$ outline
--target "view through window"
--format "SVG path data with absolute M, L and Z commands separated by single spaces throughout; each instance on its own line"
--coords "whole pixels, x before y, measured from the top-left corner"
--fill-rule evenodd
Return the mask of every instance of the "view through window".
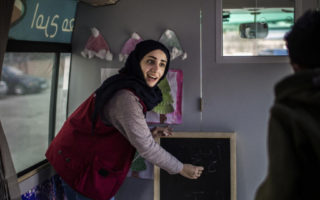
M 4 60 L 1 77 L 1 83 L 5 89 L 0 90 L 0 118 L 6 135 L 16 171 L 19 172 L 45 159 L 45 152 L 48 146 L 50 98 L 51 92 L 52 77 L 53 65 L 55 56 L 54 53 L 6 53 Z M 59 73 L 56 122 L 57 127 L 66 117 L 66 109 L 68 82 L 68 74 L 70 66 L 70 54 L 62 54 L 61 56 Z
M 246 5 L 230 6 L 232 4 L 231 0 L 223 0 L 223 56 L 280 56 L 287 55 L 287 52 L 283 38 L 286 33 L 290 30 L 294 22 L 294 1 L 288 1 L 285 5 L 287 7 L 271 7 L 260 5 L 258 0 L 255 6 L 250 5 L 247 7 Z
M 71 54 L 69 53 L 62 53 L 60 59 L 59 71 L 58 84 L 57 98 L 56 113 L 55 134 L 56 135 L 61 128 L 67 117 L 67 101 L 68 97 L 69 79 L 70 66 Z

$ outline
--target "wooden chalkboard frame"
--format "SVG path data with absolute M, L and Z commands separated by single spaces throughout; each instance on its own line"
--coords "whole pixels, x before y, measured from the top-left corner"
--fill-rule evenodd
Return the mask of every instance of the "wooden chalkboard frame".
M 161 138 L 229 138 L 230 140 L 230 170 L 231 174 L 230 179 L 231 177 L 230 183 L 231 193 L 230 198 L 231 196 L 231 200 L 236 200 L 236 133 L 232 132 L 174 132 L 173 135 L 174 136 L 156 138 L 156 140 L 161 146 Z M 161 200 L 160 195 L 160 168 L 156 166 L 154 166 L 154 200 Z

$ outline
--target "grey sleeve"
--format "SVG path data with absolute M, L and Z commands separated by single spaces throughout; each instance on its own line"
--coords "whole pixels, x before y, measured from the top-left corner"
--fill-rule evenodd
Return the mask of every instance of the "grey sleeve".
M 104 116 L 106 121 L 111 124 L 123 134 L 136 149 L 143 158 L 165 170 L 170 174 L 175 174 L 180 172 L 183 168 L 183 164 L 172 155 L 155 142 L 150 131 L 149 127 L 147 125 L 143 112 L 143 108 L 139 101 L 138 97 L 134 95 L 131 91 L 127 90 L 121 90 L 116 93 L 104 107 Z

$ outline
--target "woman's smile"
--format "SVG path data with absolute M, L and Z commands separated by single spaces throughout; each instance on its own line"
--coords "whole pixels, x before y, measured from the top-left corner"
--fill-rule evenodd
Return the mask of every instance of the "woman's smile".
M 157 49 L 150 52 L 143 57 L 140 63 L 142 73 L 146 82 L 149 87 L 153 87 L 156 85 L 163 75 L 165 71 L 167 63 L 167 58 L 165 53 L 161 50 Z

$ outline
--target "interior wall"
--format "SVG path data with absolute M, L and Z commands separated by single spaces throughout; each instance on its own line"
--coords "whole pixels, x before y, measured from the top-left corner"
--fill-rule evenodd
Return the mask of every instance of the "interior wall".
M 89 6 L 85 4 L 79 3 L 78 12 L 73 38 L 73 54 L 71 74 L 71 86 L 69 103 L 69 111 L 73 111 L 84 99 L 100 85 L 100 68 L 120 68 L 125 64 L 118 61 L 118 56 L 123 45 L 133 32 L 137 32 L 143 39 L 151 39 L 158 40 L 167 28 L 174 30 L 182 42 L 182 46 L 187 52 L 190 57 L 183 61 L 179 58 L 171 62 L 171 67 L 177 69 L 183 69 L 184 80 L 193 80 L 184 82 L 183 101 L 184 105 L 183 110 L 188 115 L 184 119 L 183 129 L 187 129 L 191 131 L 199 130 L 200 114 L 198 110 L 199 84 L 199 10 L 199 6 L 198 2 L 191 2 L 186 6 L 180 6 L 184 1 L 156 1 L 137 0 L 133 1 L 120 1 L 115 5 L 97 8 Z M 80 56 L 90 34 L 90 27 L 95 27 L 101 32 L 115 57 L 112 62 L 98 59 L 86 59 Z
M 202 131 L 233 131 L 237 133 L 237 200 L 243 200 L 254 199 L 255 191 L 266 175 L 267 169 L 267 130 L 269 110 L 273 102 L 274 94 L 273 88 L 276 83 L 285 76 L 292 73 L 289 63 L 217 63 L 214 54 L 216 50 L 216 39 L 217 35 L 214 21 L 216 13 L 211 11 L 216 9 L 216 2 L 203 0 L 201 7 L 203 11 L 203 82 L 204 107 L 202 126 Z
M 266 145 L 269 110 L 273 100 L 273 87 L 276 82 L 292 72 L 288 63 L 239 63 L 217 63 L 215 57 L 215 40 L 217 36 L 215 29 L 215 1 L 211 0 L 192 1 L 176 0 L 164 0 L 160 1 L 150 0 L 137 0 L 133 1 L 121 0 L 115 5 L 95 8 L 79 2 L 78 13 L 73 38 L 73 48 L 69 100 L 69 114 L 100 85 L 100 69 L 105 67 L 120 68 L 123 64 L 117 61 L 120 50 L 125 41 L 130 37 L 132 32 L 136 32 L 144 39 L 159 39 L 161 34 L 168 28 L 176 32 L 183 48 L 188 54 L 188 58 L 183 61 L 179 58 L 172 62 L 171 67 L 183 70 L 184 75 L 183 90 L 183 124 L 174 126 L 175 131 L 206 131 L 210 132 L 225 131 L 233 131 L 237 133 L 237 200 L 244 200 L 253 199 L 256 189 L 266 175 L 267 167 L 267 150 Z M 108 43 L 114 56 L 114 61 L 110 62 L 97 59 L 85 59 L 80 56 L 80 52 L 84 47 L 90 34 L 90 30 L 93 26 L 99 29 Z M 128 199 L 149 200 L 153 198 L 153 181 L 129 178 L 119 191 L 118 198 L 122 200 Z M 202 45 L 203 87 L 204 108 L 201 119 L 198 102 L 200 94 L 200 72 L 199 68 L 200 62 L 200 9 L 202 9 L 203 21 Z

